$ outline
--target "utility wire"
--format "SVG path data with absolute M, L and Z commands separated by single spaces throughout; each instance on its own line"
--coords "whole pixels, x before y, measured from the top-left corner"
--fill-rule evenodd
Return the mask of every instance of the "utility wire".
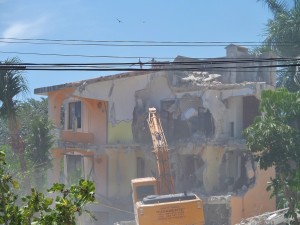
M 107 58 L 126 59 L 138 59 L 136 58 L 145 59 L 153 59 L 151 58 L 166 60 L 174 59 L 172 58 L 163 58 L 148 56 L 150 57 L 142 56 L 118 56 L 100 55 L 93 55 L 75 54 L 69 54 L 51 53 L 45 53 L 31 52 L 27 52 L 9 51 L 0 51 L 0 53 L 11 54 L 17 54 L 32 55 L 49 56 L 53 56 L 72 57 L 78 57 L 97 58 Z
M 0 51 L 0 53 L 9 54 L 18 54 L 31 55 L 48 56 L 52 56 L 73 57 L 79 57 L 96 58 L 127 59 L 137 59 L 158 60 L 174 60 L 174 58 L 169 57 L 161 58 L 163 57 L 145 56 L 125 56 L 103 55 L 93 55 L 75 54 L 71 54 L 49 53 L 29 52 L 9 51 Z M 205 60 L 216 63 L 217 62 L 227 62 L 227 63 L 231 61 L 232 63 L 243 62 L 254 62 L 273 61 L 283 61 L 300 60 L 300 58 L 278 58 L 280 57 L 274 58 L 250 58 L 252 59 L 246 58 L 224 58 L 226 57 L 220 58 L 206 58 L 186 57 L 182 57 L 189 60 L 200 60 L 204 61 Z
M 231 41 L 162 41 L 142 40 L 144 41 L 138 40 L 90 40 L 84 39 L 86 40 L 80 39 L 58 39 L 38 38 L 16 38 L 10 37 L 12 38 L 0 38 L 0 40 L 4 40 L 25 41 L 34 41 L 55 42 L 80 42 L 87 43 L 91 42 L 92 43 L 134 43 L 155 44 L 230 44 L 234 43 L 249 44 L 262 44 L 265 42 L 253 41 L 235 41 L 237 40 Z M 283 42 L 278 42 L 276 43 L 283 44 L 291 44 L 300 43 L 300 41 L 296 41 L 290 42 L 285 41 Z
M 238 69 L 244 69 L 245 71 L 249 71 L 249 69 L 266 68 L 279 68 L 299 66 L 299 58 L 233 58 L 210 58 L 199 60 L 195 58 L 178 57 L 175 61 L 171 62 L 167 61 L 156 61 L 153 59 L 147 62 L 141 62 L 140 57 L 138 62 L 117 62 L 95 63 L 17 63 L 19 64 L 0 63 L 0 69 L 7 70 L 53 70 L 76 71 L 158 71 L 167 70 L 172 71 L 176 70 L 181 71 L 214 71 Z M 104 57 L 115 57 L 113 56 L 101 56 Z
M 222 44 L 214 43 L 212 44 L 206 43 L 190 44 L 192 43 L 182 44 L 174 44 L 170 43 L 166 44 L 158 44 L 160 43 L 154 44 L 147 44 L 123 43 L 125 44 L 117 43 L 81 43 L 51 42 L 46 42 L 48 43 L 42 42 L 22 41 L 6 41 L 0 40 L 0 43 L 11 44 L 23 44 L 44 45 L 55 45 L 76 46 L 97 46 L 118 47 L 225 47 L 229 45 L 227 44 Z M 243 46 L 252 47 L 258 47 L 262 45 L 260 44 L 243 44 Z M 292 43 L 285 43 L 281 44 L 277 44 L 277 46 L 294 46 L 294 44 Z
M 290 64 L 295 65 L 299 62 L 300 58 L 264 58 L 244 59 L 236 58 L 238 59 L 224 58 L 219 59 L 195 60 L 190 59 L 188 60 L 181 60 L 170 62 L 162 61 L 158 61 L 140 62 L 142 61 L 134 62 L 116 62 L 94 63 L 16 63 L 18 64 L 12 63 L 13 64 L 7 63 L 0 63 L 0 65 L 5 66 L 133 66 L 137 65 L 148 66 L 187 66 L 191 65 L 206 66 L 216 68 L 218 68 L 214 65 L 220 65 L 227 64 L 226 68 L 229 68 L 229 64 L 232 68 L 233 64 L 237 64 L 240 68 L 240 65 L 244 67 L 256 67 L 267 66 L 269 65 L 260 65 L 260 63 L 284 63 L 286 64 L 281 64 L 271 65 L 272 67 L 276 67 L 285 66 Z M 259 65 L 251 65 L 254 63 Z M 250 64 L 249 66 L 245 65 Z
M 46 45 L 60 45 L 83 46 L 96 46 L 125 47 L 129 46 L 134 47 L 212 47 L 227 46 L 234 43 L 234 44 L 253 47 L 260 46 L 265 42 L 250 42 L 252 41 L 245 42 L 241 42 L 235 41 L 231 42 L 211 41 L 149 41 L 113 40 L 112 41 L 108 40 L 73 40 L 51 39 L 46 39 L 12 38 L 0 38 L 0 43 L 13 44 L 23 44 Z M 300 42 L 277 42 L 277 45 L 284 46 L 293 46 L 300 43 Z
M 228 66 L 211 66 L 193 65 L 179 64 L 179 66 L 174 66 L 171 64 L 163 66 L 157 67 L 141 68 L 136 68 L 128 67 L 128 64 L 123 63 L 123 66 L 127 65 L 127 67 L 115 68 L 108 67 L 104 68 L 103 66 L 110 66 L 106 64 L 97 65 L 93 64 L 45 64 L 0 64 L 0 70 L 39 70 L 72 71 L 217 71 L 222 70 L 226 71 L 233 70 L 242 69 L 247 71 L 247 69 L 272 68 L 276 68 L 278 67 L 283 68 L 287 68 L 291 67 L 300 66 L 300 63 L 290 64 L 265 65 L 254 65 L 246 66 L 248 65 Z M 115 66 L 121 66 L 122 64 L 112 64 Z
M 143 64 L 155 61 L 154 62 L 157 64 L 162 63 L 173 63 L 175 64 L 179 62 L 179 63 L 182 61 L 164 62 L 160 62 L 155 60 L 174 60 L 174 58 L 164 58 L 149 56 L 124 56 L 102 55 L 90 55 L 74 54 L 70 54 L 48 53 L 28 52 L 8 51 L 0 51 L 0 53 L 19 54 L 39 55 L 48 56 L 59 56 L 74 57 L 72 56 L 79 57 L 104 58 L 119 59 L 150 59 L 153 61 L 146 62 L 142 62 Z M 218 63 L 235 63 L 256 62 L 266 62 L 270 61 L 274 62 L 287 61 L 295 61 L 300 60 L 300 58 L 291 57 L 289 58 L 278 58 L 280 57 L 272 58 L 274 57 L 268 58 L 229 58 L 225 57 L 213 58 L 201 58 L 185 57 L 181 57 L 185 60 L 181 63 L 188 62 L 194 63 L 196 62 L 192 60 L 200 60 L 195 63 L 199 63 L 208 62 L 213 64 Z

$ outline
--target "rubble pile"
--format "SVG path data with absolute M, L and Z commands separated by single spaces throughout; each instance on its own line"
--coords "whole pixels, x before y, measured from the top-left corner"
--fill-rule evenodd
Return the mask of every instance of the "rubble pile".
M 221 82 L 215 81 L 218 77 L 222 76 L 218 74 L 210 74 L 207 72 L 194 72 L 190 74 L 189 74 L 185 77 L 181 78 L 181 82 L 184 83 L 191 83 L 195 85 L 197 85 L 209 82 L 219 83 Z
M 287 207 L 286 209 L 282 209 L 277 211 L 267 213 L 253 217 L 242 220 L 239 224 L 235 224 L 238 225 L 283 225 L 287 223 L 288 221 L 289 220 L 285 218 L 284 215 L 287 211 Z

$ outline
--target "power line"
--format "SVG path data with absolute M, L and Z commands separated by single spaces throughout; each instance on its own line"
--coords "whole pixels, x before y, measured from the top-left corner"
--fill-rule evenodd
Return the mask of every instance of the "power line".
M 229 45 L 227 44 L 217 44 L 219 43 L 213 44 L 206 43 L 192 44 L 189 43 L 185 44 L 171 44 L 173 43 L 165 44 L 140 44 L 126 43 L 122 44 L 118 43 L 72 43 L 52 42 L 46 42 L 48 43 L 42 42 L 21 41 L 0 41 L 0 43 L 11 44 L 22 44 L 43 45 L 54 45 L 75 46 L 89 46 L 116 47 L 225 47 Z M 249 47 L 259 47 L 263 44 L 241 44 L 244 46 Z M 294 44 L 290 43 L 291 44 L 287 43 L 283 44 L 277 44 L 277 46 L 294 46 Z M 236 44 L 240 44 L 242 43 L 234 43 Z
M 222 71 L 237 70 L 241 69 L 248 73 L 248 69 L 273 68 L 287 68 L 291 67 L 300 66 L 300 63 L 291 64 L 263 65 L 236 65 L 230 66 L 210 65 L 208 66 L 194 63 L 190 64 L 180 62 L 176 64 L 170 63 L 166 64 L 159 64 L 157 65 L 149 63 L 147 68 L 136 68 L 139 66 L 138 63 L 133 64 L 131 63 L 107 63 L 85 64 L 38 64 L 34 63 L 6 64 L 0 64 L 0 70 L 32 70 L 65 71 L 217 71 L 224 70 Z M 131 67 L 130 65 L 134 66 L 136 67 Z
M 100 55 L 93 55 L 75 54 L 69 54 L 51 53 L 45 53 L 31 52 L 27 52 L 9 51 L 0 51 L 0 53 L 11 54 L 19 54 L 30 55 L 49 56 L 53 56 L 72 57 L 78 57 L 97 58 L 107 58 L 126 59 L 135 59 L 139 58 L 144 59 L 152 59 L 152 58 L 164 60 L 169 60 L 174 58 L 163 58 L 148 56 L 118 56 Z
M 97 46 L 120 47 L 129 47 L 127 46 L 134 47 L 222 47 L 227 46 L 234 43 L 238 45 L 253 47 L 261 46 L 264 42 L 250 42 L 252 41 L 245 42 L 241 42 L 233 41 L 235 42 L 209 41 L 141 41 L 111 40 L 113 41 L 107 40 L 73 40 L 51 39 L 42 39 L 8 38 L 0 38 L 0 43 L 13 44 L 23 44 L 46 45 L 59 45 L 82 46 Z M 292 46 L 300 43 L 300 42 L 277 42 L 277 45 L 284 46 Z
M 56 42 L 83 42 L 102 43 L 165 43 L 163 44 L 172 43 L 182 44 L 189 43 L 195 44 L 204 43 L 251 43 L 262 43 L 260 42 L 250 42 L 228 41 L 224 42 L 218 41 L 211 41 L 207 42 L 203 41 L 157 41 L 143 40 L 145 41 L 137 40 L 98 40 L 78 39 L 57 39 L 39 38 L 0 38 L 0 40 L 6 40 L 25 41 L 37 41 Z
M 73 57 L 78 57 L 97 58 L 101 58 L 122 59 L 136 59 L 167 60 L 174 60 L 174 58 L 170 57 L 166 57 L 144 56 L 125 56 L 103 55 L 95 55 L 75 54 L 71 54 L 49 53 L 29 52 L 9 51 L 0 51 L 0 53 L 9 54 L 18 54 L 31 55 L 48 56 L 52 56 Z M 186 59 L 193 60 L 209 60 L 212 62 L 227 62 L 232 61 L 232 63 L 236 63 L 237 61 L 244 62 L 250 61 L 254 62 L 271 61 L 283 61 L 300 60 L 300 58 L 291 57 L 289 58 L 278 58 L 280 57 L 272 58 L 240 58 L 242 57 L 236 58 L 207 58 L 201 57 L 203 58 L 191 57 L 186 57 Z
M 56 42 L 78 42 L 105 43 L 140 43 L 161 44 L 230 44 L 234 43 L 249 44 L 261 44 L 265 42 L 253 41 L 235 41 L 237 40 L 229 41 L 162 41 L 142 40 L 99 40 L 79 39 L 58 39 L 38 38 L 16 38 L 10 37 L 12 38 L 0 38 L 0 40 L 4 40 L 35 41 Z M 290 42 L 285 41 L 283 42 L 278 42 L 276 43 L 283 44 L 287 44 L 300 43 L 300 41 L 296 41 Z
M 227 44 L 210 44 L 206 43 L 192 44 L 189 43 L 185 44 L 171 44 L 173 43 L 165 44 L 146 44 L 126 43 L 122 44 L 118 43 L 77 43 L 49 42 L 46 43 L 44 42 L 21 41 L 1 41 L 0 39 L 0 43 L 11 44 L 22 44 L 43 45 L 54 45 L 75 46 L 96 46 L 117 47 L 224 47 L 229 45 Z M 259 44 L 245 44 L 242 46 L 255 47 L 262 46 Z M 290 44 L 285 44 L 281 46 L 290 46 Z
M 197 58 L 177 57 L 175 61 L 171 62 L 167 61 L 157 61 L 153 58 L 147 62 L 141 62 L 140 57 L 138 62 L 117 62 L 95 63 L 26 63 L 10 64 L 7 62 L 0 64 L 0 69 L 7 70 L 46 70 L 79 71 L 156 71 L 167 70 L 172 71 L 176 70 L 181 71 L 208 71 L 233 70 L 242 69 L 246 71 L 250 69 L 267 68 L 287 67 L 298 66 L 299 58 L 275 58 L 271 57 L 257 58 L 256 57 L 250 58 L 208 58 L 200 60 Z M 101 57 L 108 57 L 121 59 L 121 56 L 98 56 Z M 134 59 L 137 57 L 125 57 L 127 59 Z M 148 59 L 148 57 L 143 57 L 143 59 Z
M 178 65 L 203 65 L 212 66 L 220 64 L 238 64 L 261 63 L 277 63 L 281 62 L 296 63 L 300 60 L 300 58 L 294 58 L 289 58 L 209 58 L 201 60 L 197 60 L 196 58 L 176 59 L 178 60 L 170 62 L 168 61 L 157 61 L 153 60 L 146 62 L 141 62 L 140 60 L 137 62 L 110 62 L 98 63 L 100 62 L 94 63 L 11 63 L 7 62 L 2 64 L 3 66 L 16 65 L 25 65 L 29 66 L 30 65 L 35 66 L 33 65 L 42 66 L 40 65 L 49 66 L 86 66 L 90 65 L 94 66 L 113 65 L 125 65 L 130 66 L 143 64 L 141 65 L 146 66 L 168 66 L 173 65 L 171 66 Z M 280 66 L 279 64 L 274 66 Z

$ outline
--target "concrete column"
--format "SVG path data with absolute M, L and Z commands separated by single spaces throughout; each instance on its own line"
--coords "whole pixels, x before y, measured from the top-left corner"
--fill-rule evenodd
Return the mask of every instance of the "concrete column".
M 49 182 L 50 186 L 51 184 L 61 182 L 60 178 L 61 176 L 61 160 L 63 159 L 63 155 L 61 149 L 52 149 L 51 153 L 52 159 L 52 169 L 49 170 Z

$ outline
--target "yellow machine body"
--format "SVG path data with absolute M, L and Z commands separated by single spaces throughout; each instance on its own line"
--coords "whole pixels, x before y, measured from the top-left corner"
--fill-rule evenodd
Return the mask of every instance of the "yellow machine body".
M 184 193 L 164 195 L 157 195 L 157 182 L 155 178 L 151 177 L 144 178 L 139 178 L 131 180 L 134 207 L 135 219 L 137 225 L 160 225 L 165 224 L 188 225 L 204 225 L 204 218 L 203 205 L 202 200 L 198 198 L 195 194 L 191 193 Z
M 132 191 L 132 195 L 136 224 L 139 225 L 204 225 L 204 219 L 203 202 L 198 196 L 192 193 L 175 193 L 174 182 L 171 173 L 168 146 L 161 124 L 159 117 L 157 116 L 155 108 L 149 108 L 149 113 L 148 124 L 152 139 L 154 152 L 157 164 L 157 179 L 153 177 L 138 178 L 131 180 Z

